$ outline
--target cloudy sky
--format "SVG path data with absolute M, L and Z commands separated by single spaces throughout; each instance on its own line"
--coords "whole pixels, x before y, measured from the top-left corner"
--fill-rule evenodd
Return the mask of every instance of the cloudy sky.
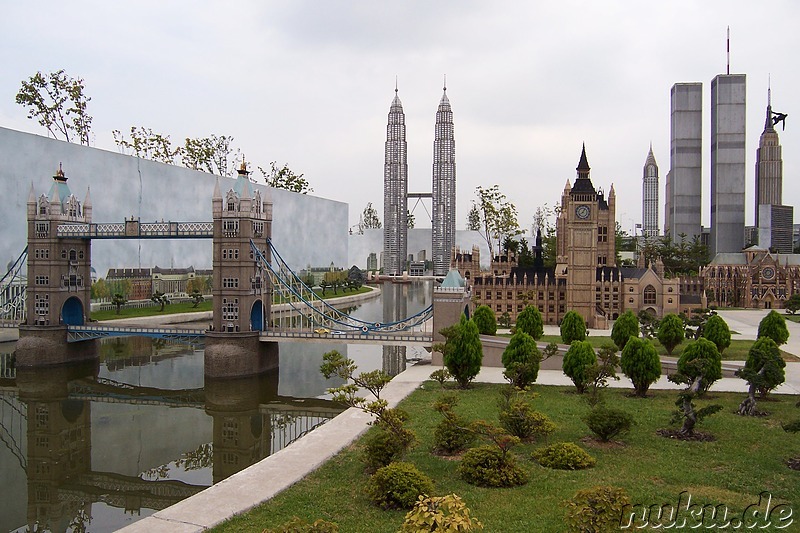
M 641 220 L 641 171 L 651 142 L 661 175 L 660 220 L 663 227 L 663 182 L 669 167 L 669 90 L 674 83 L 699 81 L 704 83 L 704 223 L 709 223 L 709 127 L 710 80 L 726 70 L 726 26 L 731 30 L 731 73 L 747 73 L 747 224 L 752 224 L 755 152 L 764 122 L 768 78 L 771 74 L 773 109 L 789 114 L 786 132 L 780 132 L 784 158 L 784 203 L 795 205 L 800 201 L 800 180 L 793 179 L 800 165 L 800 73 L 796 57 L 800 47 L 800 3 L 791 0 L 758 2 L 744 0 L 556 2 L 459 1 L 253 1 L 19 2 L 0 0 L 0 126 L 42 134 L 47 133 L 13 100 L 22 80 L 36 73 L 61 69 L 86 81 L 95 147 L 116 151 L 111 132 L 141 125 L 168 136 L 179 145 L 186 136 L 230 135 L 249 160 L 266 167 L 274 159 L 305 175 L 317 195 L 349 203 L 352 224 L 369 201 L 382 213 L 382 180 L 386 119 L 397 81 L 406 116 L 410 191 L 430 192 L 435 114 L 446 73 L 448 94 L 454 113 L 457 160 L 457 227 L 463 229 L 476 186 L 497 185 L 518 208 L 522 227 L 530 227 L 536 206 L 557 204 L 567 178 L 573 181 L 581 147 L 585 142 L 594 184 L 607 190 L 613 182 L 618 196 L 617 219 L 628 232 Z M 428 215 L 420 205 L 414 211 L 420 228 Z

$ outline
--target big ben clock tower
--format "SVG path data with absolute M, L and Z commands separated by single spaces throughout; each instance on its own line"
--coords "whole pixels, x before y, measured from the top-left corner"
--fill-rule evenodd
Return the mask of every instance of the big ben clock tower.
M 566 281 L 566 310 L 573 310 L 582 315 L 588 327 L 596 327 L 604 312 L 597 307 L 595 289 L 599 270 L 615 266 L 615 193 L 612 185 L 607 201 L 602 191 L 597 191 L 590 180 L 590 169 L 586 155 L 585 146 L 583 146 L 577 169 L 577 178 L 571 188 L 568 180 L 562 196 L 561 210 L 557 224 L 557 276 Z

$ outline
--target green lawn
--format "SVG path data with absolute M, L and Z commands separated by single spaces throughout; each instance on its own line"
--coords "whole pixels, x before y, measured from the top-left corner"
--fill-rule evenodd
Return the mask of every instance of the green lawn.
M 607 402 L 634 415 L 637 425 L 618 443 L 611 446 L 595 444 L 581 418 L 589 410 L 585 401 L 570 388 L 537 386 L 538 398 L 532 401 L 535 408 L 549 416 L 559 427 L 547 442 L 576 441 L 597 459 L 597 467 L 580 471 L 555 471 L 538 466 L 530 458 L 530 452 L 541 444 L 524 444 L 512 450 L 530 477 L 528 485 L 509 489 L 485 489 L 465 484 L 455 472 L 459 461 L 431 455 L 433 429 L 442 417 L 430 407 L 442 392 L 438 384 L 429 381 L 400 404 L 411 415 L 409 424 L 420 440 L 407 458 L 435 481 L 435 495 L 455 493 L 462 497 L 474 516 L 483 522 L 486 532 L 564 532 L 564 502 L 578 490 L 604 484 L 625 488 L 634 503 L 655 504 L 676 503 L 681 491 L 689 491 L 695 503 L 723 504 L 739 516 L 747 506 L 758 502 L 759 492 L 770 491 L 773 506 L 788 502 L 796 513 L 800 506 L 800 472 L 790 470 L 785 463 L 788 458 L 800 456 L 800 434 L 786 434 L 779 425 L 800 417 L 800 409 L 795 407 L 798 397 L 776 396 L 774 401 L 758 403 L 772 414 L 766 418 L 740 417 L 733 412 L 742 399 L 742 394 L 715 393 L 697 404 L 720 403 L 724 409 L 697 426 L 717 437 L 715 442 L 684 442 L 657 436 L 656 429 L 668 427 L 677 393 L 657 390 L 645 399 L 629 397 L 627 390 L 606 390 Z M 359 457 L 360 440 L 333 458 L 314 473 L 265 504 L 214 529 L 223 532 L 257 531 L 280 525 L 296 515 L 310 522 L 320 518 L 335 522 L 343 532 L 397 532 L 404 516 L 404 511 L 382 511 L 370 504 L 362 491 L 367 478 Z M 471 389 L 457 392 L 462 402 L 455 409 L 462 416 L 496 421 L 499 385 L 477 384 Z
M 122 308 L 118 315 L 116 310 L 102 311 L 95 311 L 91 313 L 91 320 L 102 321 L 129 318 L 195 312 L 208 311 L 212 310 L 212 300 L 205 300 L 195 307 L 193 302 L 189 302 L 173 303 L 169 304 L 161 311 L 159 306 L 155 306 L 142 308 Z M 334 293 L 332 289 L 327 289 L 324 297 L 319 289 L 314 292 L 325 299 L 337 298 L 365 293 L 371 291 L 370 287 L 362 286 L 359 290 Z M 280 302 L 277 297 L 275 303 L 281 303 Z

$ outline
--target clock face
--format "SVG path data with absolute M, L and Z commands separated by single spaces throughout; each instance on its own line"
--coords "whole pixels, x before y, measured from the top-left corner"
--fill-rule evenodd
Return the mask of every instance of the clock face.
M 762 277 L 766 280 L 770 280 L 774 278 L 775 276 L 775 272 L 773 268 L 771 267 L 766 267 L 761 270 Z
M 585 219 L 589 218 L 590 214 L 590 209 L 588 206 L 584 205 L 579 205 L 576 209 L 575 211 L 576 215 L 579 219 Z

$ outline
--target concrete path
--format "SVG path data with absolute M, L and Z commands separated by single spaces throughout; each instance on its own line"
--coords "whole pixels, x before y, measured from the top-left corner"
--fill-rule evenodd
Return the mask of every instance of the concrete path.
M 348 410 L 289 446 L 254 465 L 191 497 L 122 529 L 126 533 L 180 533 L 199 532 L 214 526 L 235 515 L 244 513 L 294 484 L 327 461 L 366 431 L 370 417 L 355 409 Z M 423 361 L 396 375 L 381 395 L 393 406 L 426 381 L 434 369 L 428 361 Z M 786 363 L 787 382 L 773 392 L 779 394 L 800 394 L 800 363 Z M 571 381 L 562 372 L 555 370 L 542 370 L 536 384 L 572 386 Z M 712 391 L 746 392 L 746 382 L 737 378 L 722 378 L 711 387 Z M 491 383 L 505 383 L 501 368 L 483 368 L 475 381 Z M 652 389 L 676 389 L 681 388 L 662 377 Z M 609 386 L 633 389 L 630 381 L 623 376 L 619 381 L 612 381 Z

